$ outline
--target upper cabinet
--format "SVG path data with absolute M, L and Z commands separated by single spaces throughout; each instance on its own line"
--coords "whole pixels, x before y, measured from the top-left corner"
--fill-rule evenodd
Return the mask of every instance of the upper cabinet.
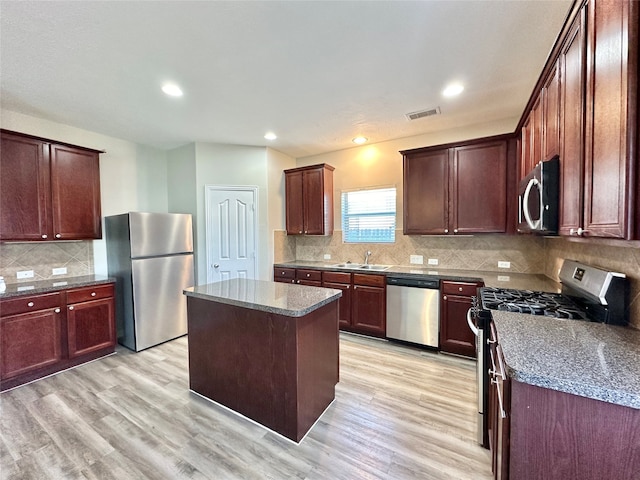
M 3 130 L 1 134 L 0 167 L 0 241 L 34 241 L 96 239 L 101 238 L 101 214 L 99 172 L 99 151 L 66 145 L 55 142 Z
M 286 229 L 288 235 L 331 235 L 333 231 L 333 175 L 334 167 L 327 164 L 321 164 L 310 166 L 285 170 L 286 217 Z
M 425 148 L 403 151 L 403 201 L 404 207 L 403 228 L 404 234 L 458 234 L 481 233 L 503 233 L 510 230 L 507 223 L 510 196 L 509 183 L 513 183 L 511 176 L 515 162 L 515 140 L 510 137 L 495 137 L 462 144 Z
M 640 4 L 634 0 L 577 0 L 558 39 L 521 123 L 521 177 L 527 173 L 526 169 L 558 152 L 560 157 L 560 183 L 559 234 L 564 235 L 629 239 L 640 239 L 640 180 L 638 176 L 638 112 L 639 108 L 638 75 Z M 538 141 L 531 132 L 531 123 L 542 104 L 540 146 L 541 156 L 531 155 L 533 141 Z

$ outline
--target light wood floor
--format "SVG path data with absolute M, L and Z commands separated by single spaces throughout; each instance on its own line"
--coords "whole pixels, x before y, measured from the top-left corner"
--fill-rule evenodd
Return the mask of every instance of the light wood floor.
M 5 479 L 244 479 L 372 480 L 377 479 L 490 479 L 490 454 L 475 443 L 474 362 L 417 350 L 379 341 L 341 334 L 341 380 L 336 389 L 336 399 L 300 445 L 296 445 L 189 392 L 186 336 L 137 354 L 120 347 L 117 354 L 13 390 L 0 395 L 0 478 Z

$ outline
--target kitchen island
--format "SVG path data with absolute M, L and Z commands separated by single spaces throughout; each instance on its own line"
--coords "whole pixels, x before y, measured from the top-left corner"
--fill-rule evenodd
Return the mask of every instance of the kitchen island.
M 339 373 L 338 302 L 340 290 L 245 279 L 233 279 L 190 288 L 184 291 L 187 298 L 189 353 L 189 381 L 191 390 L 248 418 L 296 442 L 300 441 L 334 399 Z

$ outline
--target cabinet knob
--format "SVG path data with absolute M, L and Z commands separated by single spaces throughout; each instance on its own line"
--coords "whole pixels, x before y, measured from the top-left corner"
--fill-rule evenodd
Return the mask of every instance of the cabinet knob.
M 461 292 L 464 290 L 462 289 L 464 288 L 460 287 L 457 289 Z
M 55 235 L 55 238 L 61 238 L 61 233 L 60 235 L 59 233 Z
M 306 274 L 307 278 L 311 277 L 310 276 L 310 274 Z
M 91 296 L 94 297 L 96 296 L 96 292 L 91 292 Z
M 306 235 L 308 231 L 305 230 L 304 232 Z
M 299 230 L 299 234 L 302 234 L 303 233 L 302 229 L 300 232 Z
M 458 233 L 458 229 L 454 229 L 454 233 Z
M 444 233 L 448 233 L 449 231 L 450 230 L 446 229 L 445 228 Z
M 578 228 L 577 233 L 577 235 L 582 236 L 584 234 L 588 233 L 588 231 L 581 228 Z
M 29 307 L 33 307 L 34 306 L 34 302 L 28 302 L 27 306 Z
M 60 311 L 60 308 L 57 308 L 53 311 L 56 313 L 60 313 L 61 309 Z
M 69 306 L 68 309 L 70 310 L 74 310 L 74 306 Z
M 298 280 L 295 282 L 298 284 L 300 284 L 300 281 Z
M 282 275 L 284 276 L 286 272 L 284 271 L 282 271 L 281 274 Z
M 444 300 L 447 300 L 448 297 L 445 295 L 443 297 Z
M 45 235 L 44 233 L 41 237 L 44 239 L 48 238 L 47 237 L 46 233 Z

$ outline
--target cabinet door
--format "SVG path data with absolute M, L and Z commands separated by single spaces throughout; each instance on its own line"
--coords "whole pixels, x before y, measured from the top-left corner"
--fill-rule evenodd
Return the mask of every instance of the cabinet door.
M 542 159 L 545 160 L 555 155 L 559 154 L 559 107 L 560 95 L 559 66 L 557 62 L 546 80 L 543 87 L 542 102 L 542 131 L 544 134 L 542 137 Z
M 100 193 L 99 160 L 97 153 L 54 144 L 50 146 L 51 154 L 51 183 L 53 226 L 54 239 L 101 239 L 101 212 Z
M 62 360 L 63 356 L 61 334 L 61 315 L 60 308 L 48 309 L 0 318 L 0 378 L 3 380 L 32 372 L 55 364 Z
M 299 235 L 304 233 L 304 227 L 303 186 L 303 172 L 299 171 L 285 174 L 286 215 L 286 229 L 288 235 Z
M 638 134 L 637 112 L 638 66 L 638 1 L 589 1 L 587 60 L 587 83 L 585 171 L 584 226 L 588 236 L 630 238 L 633 209 L 632 204 L 634 194 L 638 191 L 637 179 L 632 174 L 638 163 L 636 150 Z
M 532 115 L 530 113 L 523 125 L 521 131 L 521 145 L 520 168 L 519 177 L 521 180 L 528 174 L 532 167 L 533 162 L 532 155 Z
M 476 357 L 475 338 L 467 323 L 467 313 L 471 306 L 471 297 L 453 294 L 448 292 L 461 289 L 463 293 L 471 289 L 475 291 L 478 285 L 474 284 L 469 284 L 449 282 L 442 282 L 443 286 L 442 290 L 443 294 L 441 303 L 440 324 L 440 349 L 445 352 L 471 357 Z
M 375 336 L 386 337 L 386 288 L 358 285 L 354 285 L 352 296 L 352 327 L 355 331 Z
M 326 288 L 338 289 L 342 291 L 342 295 L 339 300 L 339 328 L 349 328 L 351 325 L 351 310 L 352 306 L 351 297 L 351 285 L 347 284 L 331 282 L 323 282 L 322 286 Z
M 529 166 L 529 171 L 542 160 L 542 130 L 542 95 L 540 94 L 535 102 L 531 113 L 532 119 L 531 148 L 531 163 Z
M 404 207 L 403 230 L 404 234 L 441 234 L 448 233 L 449 219 L 449 149 L 405 155 L 403 162 L 403 197 Z
M 561 136 L 560 173 L 559 235 L 569 235 L 582 226 L 583 217 L 584 153 L 584 102 L 585 32 L 586 7 L 583 7 L 571 26 L 559 55 L 559 63 L 561 83 L 560 108 Z
M 453 148 L 451 183 L 451 200 L 452 220 L 451 225 L 454 233 L 501 233 L 506 231 L 507 219 L 507 141 Z
M 323 169 L 319 169 L 306 171 L 303 172 L 303 194 L 304 216 L 304 234 L 320 235 L 324 234 L 325 215 L 324 202 Z
M 113 297 L 69 305 L 67 311 L 68 345 L 69 359 L 111 347 L 115 347 L 116 340 L 115 335 L 114 300 Z
M 51 229 L 51 217 L 49 213 L 49 149 L 47 144 L 39 140 L 8 134 L 2 132 L 0 151 L 0 240 L 40 240 L 47 239 Z

